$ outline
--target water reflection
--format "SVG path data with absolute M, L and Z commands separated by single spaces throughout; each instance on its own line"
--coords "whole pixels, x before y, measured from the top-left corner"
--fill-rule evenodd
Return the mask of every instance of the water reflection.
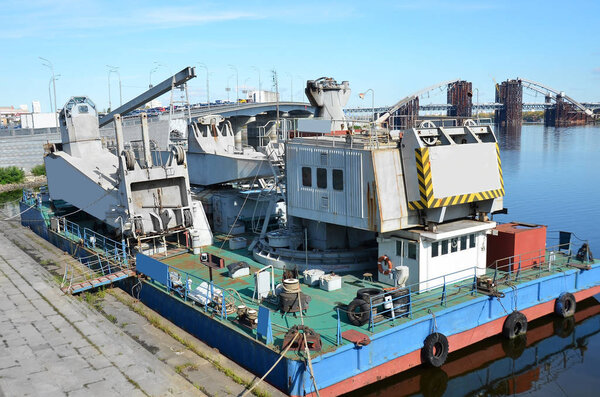
M 596 368 L 585 364 L 590 361 L 586 354 L 591 340 L 598 341 L 600 337 L 600 303 L 592 298 L 578 303 L 578 309 L 574 317 L 564 319 L 548 316 L 532 322 L 525 337 L 511 341 L 498 337 L 491 338 L 473 346 L 451 354 L 447 362 L 440 368 L 416 368 L 354 392 L 347 396 L 398 396 L 421 395 L 426 397 L 435 396 L 450 396 L 481 395 L 502 396 L 534 391 L 546 395 L 552 384 L 562 376 L 568 377 L 571 372 L 580 371 L 585 367 L 592 374 L 596 374 Z M 567 394 L 578 394 L 592 385 L 572 385 L 566 390 Z
M 521 142 L 521 135 L 522 125 L 508 125 L 506 126 L 496 126 L 495 129 L 496 134 L 501 150 L 519 150 Z

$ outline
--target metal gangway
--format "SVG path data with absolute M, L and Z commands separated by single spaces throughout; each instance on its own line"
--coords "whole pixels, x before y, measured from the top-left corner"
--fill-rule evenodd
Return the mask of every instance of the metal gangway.
M 50 221 L 52 230 L 68 239 L 79 243 L 71 254 L 78 262 L 67 261 L 60 288 L 64 293 L 75 294 L 119 281 L 136 275 L 132 262 L 127 252 L 124 242 L 118 242 L 111 239 L 90 229 L 83 227 L 64 218 L 55 218 Z

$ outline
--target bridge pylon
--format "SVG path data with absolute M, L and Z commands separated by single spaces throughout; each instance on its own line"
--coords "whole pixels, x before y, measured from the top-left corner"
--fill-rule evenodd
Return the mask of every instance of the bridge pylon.
M 504 104 L 503 108 L 496 110 L 495 115 L 496 122 L 501 126 L 517 125 L 521 125 L 522 123 L 523 88 L 520 80 L 516 79 L 517 80 L 507 80 L 496 86 L 495 95 L 496 102 Z

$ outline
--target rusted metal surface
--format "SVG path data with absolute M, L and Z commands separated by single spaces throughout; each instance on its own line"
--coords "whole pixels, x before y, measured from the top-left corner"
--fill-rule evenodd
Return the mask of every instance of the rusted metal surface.
M 342 338 L 347 340 L 353 343 L 357 346 L 365 346 L 371 343 L 371 341 L 369 337 L 365 334 L 356 330 L 351 329 L 353 330 L 348 330 L 343 332 L 342 334 Z
M 306 345 L 310 351 L 322 351 L 321 336 L 311 328 L 303 325 L 295 325 L 285 334 L 282 347 L 284 349 L 291 344 L 290 349 L 294 351 L 303 351 L 305 348 L 304 337 L 306 337 Z M 295 336 L 299 334 L 300 338 Z
M 501 126 L 510 125 L 520 125 L 522 122 L 522 84 L 520 80 L 507 80 L 496 86 L 496 102 L 505 104 L 503 108 L 495 111 L 495 116 L 497 121 Z
M 447 93 L 447 103 L 453 106 L 448 109 L 448 116 L 467 117 L 472 117 L 472 84 L 473 83 L 461 80 L 448 84 Z

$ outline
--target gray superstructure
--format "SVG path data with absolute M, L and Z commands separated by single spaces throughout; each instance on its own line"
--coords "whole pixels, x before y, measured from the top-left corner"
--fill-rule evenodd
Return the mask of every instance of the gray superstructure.
M 188 231 L 195 252 L 199 252 L 200 246 L 212 244 L 212 235 L 201 204 L 191 200 L 185 152 L 176 148 L 164 165 L 153 164 L 150 148 L 146 116 L 142 115 L 141 131 L 143 148 L 143 155 L 138 163 L 132 151 L 124 149 L 120 115 L 115 116 L 117 155 L 102 147 L 99 131 L 98 118 L 95 106 L 88 97 L 72 97 L 60 113 L 61 145 L 48 144 L 45 161 L 50 197 L 54 200 L 63 200 L 120 231 L 123 236 L 135 238 L 139 241 L 156 238 L 160 239 L 171 234 Z

